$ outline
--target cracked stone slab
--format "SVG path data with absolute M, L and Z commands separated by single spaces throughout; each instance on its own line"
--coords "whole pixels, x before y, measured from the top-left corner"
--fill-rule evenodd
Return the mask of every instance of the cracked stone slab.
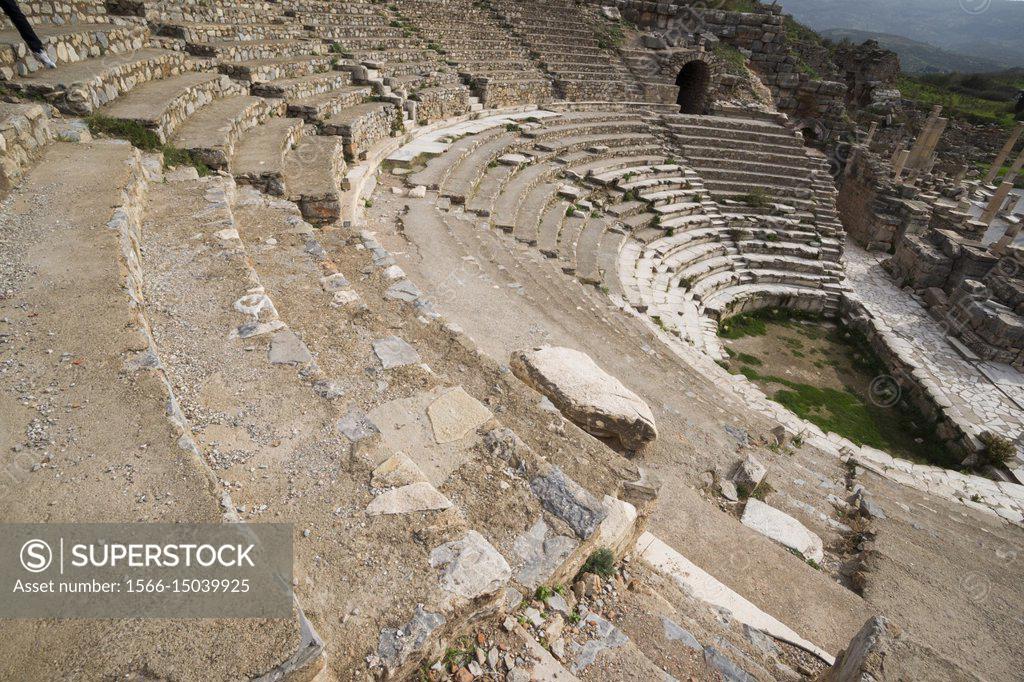
M 605 650 L 614 649 L 626 645 L 629 641 L 628 637 L 620 630 L 610 622 L 594 613 L 589 613 L 582 623 L 592 628 L 595 636 L 581 646 L 577 645 L 578 651 L 570 667 L 574 674 L 578 673 L 595 662 L 598 655 Z
M 291 330 L 284 330 L 275 333 L 271 340 L 268 356 L 271 364 L 307 364 L 313 360 L 312 356 L 305 343 Z
M 748 499 L 741 521 L 744 525 L 787 547 L 800 552 L 806 559 L 810 559 L 820 564 L 824 558 L 823 546 L 820 537 L 810 531 L 794 518 L 756 499 Z
M 440 568 L 440 585 L 447 592 L 455 596 L 470 600 L 498 591 L 510 580 L 512 573 L 510 566 L 498 551 L 478 532 L 471 530 L 461 539 L 447 543 L 434 549 L 430 557 L 431 568 Z
M 428 511 L 441 511 L 452 507 L 453 503 L 428 482 L 422 481 L 389 490 L 376 497 L 366 508 L 367 515 L 389 515 Z
M 579 544 L 576 539 L 566 536 L 549 534 L 549 527 L 543 519 L 539 519 L 531 528 L 516 538 L 512 547 L 523 563 L 516 574 L 516 580 L 525 587 L 532 589 L 545 582 L 550 575 L 563 564 Z
M 372 345 L 375 353 L 382 364 L 384 369 L 388 369 L 416 364 L 421 361 L 420 355 L 412 346 L 402 339 L 395 335 L 374 341 Z
M 554 467 L 548 472 L 534 477 L 530 483 L 530 489 L 540 500 L 545 509 L 567 523 L 581 539 L 587 539 L 596 531 L 608 513 L 604 506 L 591 494 L 570 478 L 558 467 Z
M 491 419 L 493 415 L 485 406 L 469 394 L 460 386 L 445 393 L 431 403 L 427 409 L 436 442 L 442 444 L 460 440 Z
M 411 302 L 415 301 L 421 297 L 422 293 L 414 283 L 407 279 L 395 283 L 385 291 L 385 297 L 392 300 L 399 300 L 407 302 Z

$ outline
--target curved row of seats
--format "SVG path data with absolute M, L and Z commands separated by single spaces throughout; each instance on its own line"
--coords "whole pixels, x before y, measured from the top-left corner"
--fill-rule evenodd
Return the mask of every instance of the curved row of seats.
M 780 306 L 826 314 L 835 314 L 841 288 L 841 241 L 815 216 L 834 211 L 834 206 L 818 206 L 819 197 L 811 196 L 803 210 L 745 211 L 713 190 L 721 187 L 682 161 L 688 150 L 677 143 L 671 128 L 661 137 L 657 111 L 638 113 L 579 109 L 498 127 L 454 141 L 446 152 L 406 178 L 409 185 L 424 185 L 468 211 L 487 218 L 489 225 L 558 262 L 564 272 L 615 295 L 679 337 L 718 358 L 722 351 L 716 339 L 717 322 L 753 308 Z M 747 123 L 732 118 L 727 124 L 741 130 Z M 749 125 L 760 135 L 760 120 Z M 813 156 L 803 166 L 811 174 Z

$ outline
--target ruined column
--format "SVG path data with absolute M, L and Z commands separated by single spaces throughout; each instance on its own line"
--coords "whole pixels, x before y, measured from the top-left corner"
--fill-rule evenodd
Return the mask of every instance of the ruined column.
M 1021 230 L 1021 222 L 1009 226 L 1003 235 L 991 249 L 992 255 L 1001 256 L 1008 247 L 1012 244 L 1019 234 Z
M 1008 179 L 1012 176 L 1016 176 L 1024 165 L 1024 150 L 1023 148 L 1016 158 L 1013 164 L 1010 168 L 1006 176 Z
M 1007 176 L 1009 180 L 1005 180 L 998 188 L 987 206 L 980 219 L 988 227 L 993 221 L 1013 187 L 1013 177 Z
M 908 162 L 908 167 L 915 171 L 923 171 L 927 172 L 930 160 L 945 128 L 948 123 L 948 119 L 944 118 L 935 118 L 919 138 L 919 144 L 915 145 L 916 157 L 912 151 L 911 158 Z
M 934 106 L 930 114 L 910 151 L 910 155 L 905 166 L 913 169 L 918 168 L 925 149 L 926 141 L 929 138 L 942 110 L 942 106 Z
M 898 179 L 901 175 L 906 164 L 910 154 L 910 150 L 900 150 L 897 155 L 894 165 L 894 177 Z
M 999 170 L 1008 157 L 1024 130 L 1024 120 L 1017 125 L 1004 145 L 994 160 L 990 169 L 984 180 L 984 184 L 990 185 L 994 181 Z
M 874 136 L 877 130 L 877 121 L 873 121 L 870 126 L 866 136 L 862 144 L 866 146 L 866 147 L 870 147 Z

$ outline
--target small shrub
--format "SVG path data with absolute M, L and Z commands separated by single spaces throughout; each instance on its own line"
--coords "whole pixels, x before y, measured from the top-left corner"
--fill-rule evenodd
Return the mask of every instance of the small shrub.
M 614 556 L 610 549 L 606 548 L 600 548 L 592 553 L 588 558 L 579 572 L 579 576 L 586 573 L 593 573 L 604 578 L 610 577 L 615 573 L 614 560 Z
M 541 585 L 536 588 L 534 596 L 535 599 L 546 603 L 553 593 L 552 589 L 545 585 Z
M 978 455 L 983 463 L 995 466 L 1003 465 L 1012 460 L 1016 455 L 1016 447 L 1012 441 L 1004 437 L 987 432 L 980 435 L 979 439 L 986 448 Z

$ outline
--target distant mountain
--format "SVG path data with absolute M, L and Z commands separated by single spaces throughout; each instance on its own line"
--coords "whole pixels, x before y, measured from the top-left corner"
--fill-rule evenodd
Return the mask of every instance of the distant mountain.
M 1024 0 L 861 0 L 781 0 L 785 12 L 792 14 L 797 20 L 818 31 L 841 28 L 878 34 L 898 35 L 948 51 L 992 61 L 1001 67 L 1024 66 Z
M 968 73 L 977 73 L 998 71 L 1011 66 L 1012 62 L 1001 62 L 952 52 L 935 46 L 896 35 L 848 29 L 828 29 L 819 32 L 819 34 L 837 43 L 845 39 L 857 45 L 869 39 L 876 39 L 881 46 L 899 54 L 902 71 L 910 74 L 955 72 Z

